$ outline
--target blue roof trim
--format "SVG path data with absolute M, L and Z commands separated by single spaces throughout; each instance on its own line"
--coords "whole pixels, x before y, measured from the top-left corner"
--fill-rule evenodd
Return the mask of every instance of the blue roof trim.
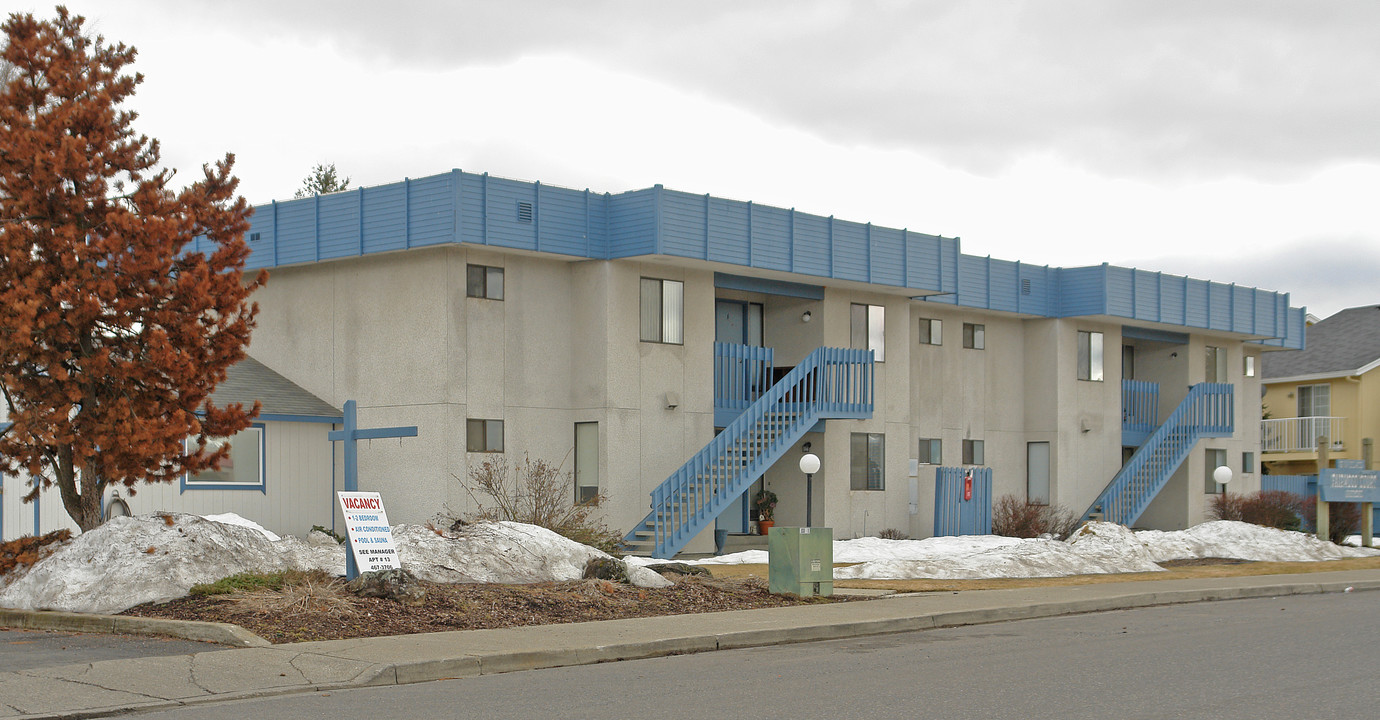
M 249 269 L 315 262 L 432 245 L 463 243 L 597 259 L 612 259 L 659 255 L 907 289 L 931 302 L 1048 317 L 1098 315 L 1254 336 L 1259 344 L 1287 348 L 1303 347 L 1304 310 L 1290 307 L 1287 294 L 1107 265 L 1064 269 L 962 254 L 958 239 L 848 221 L 764 205 L 654 187 L 616 194 L 601 194 L 454 170 L 443 174 L 339 193 L 257 206 L 249 232 Z M 192 250 L 209 250 L 208 242 L 199 238 Z
M 716 272 L 714 276 L 714 283 L 716 288 L 730 289 L 774 295 L 816 300 L 823 300 L 825 289 L 821 286 L 761 278 L 749 277 Z

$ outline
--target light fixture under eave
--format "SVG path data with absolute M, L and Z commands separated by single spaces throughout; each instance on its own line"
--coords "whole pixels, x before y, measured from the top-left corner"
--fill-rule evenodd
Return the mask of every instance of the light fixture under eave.
M 812 319 L 812 315 L 811 311 L 807 310 L 802 313 L 801 318 L 802 323 L 809 323 Z

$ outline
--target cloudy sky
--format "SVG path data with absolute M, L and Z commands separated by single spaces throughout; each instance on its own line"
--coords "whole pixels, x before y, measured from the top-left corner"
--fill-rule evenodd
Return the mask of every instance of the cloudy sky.
M 1048 265 L 1120 264 L 1289 292 L 1293 303 L 1323 317 L 1348 306 L 1380 302 L 1380 81 L 1380 2 L 1300 0 L 1041 0 L 668 2 L 480 0 L 420 2 L 249 0 L 69 0 L 103 36 L 138 47 L 140 130 L 163 141 L 164 160 L 188 176 L 202 163 L 234 151 L 244 194 L 254 203 L 290 197 L 314 163 L 333 162 L 359 186 L 460 169 L 611 193 L 655 184 L 961 238 L 964 252 Z M 51 16 L 52 6 L 20 2 L 9 8 Z

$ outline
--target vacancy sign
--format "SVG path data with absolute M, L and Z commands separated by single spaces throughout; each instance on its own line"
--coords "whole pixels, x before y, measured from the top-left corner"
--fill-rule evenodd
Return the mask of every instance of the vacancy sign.
M 364 572 L 400 568 L 401 566 L 396 547 L 379 493 L 373 492 L 337 492 L 344 517 L 349 541 L 359 571 Z

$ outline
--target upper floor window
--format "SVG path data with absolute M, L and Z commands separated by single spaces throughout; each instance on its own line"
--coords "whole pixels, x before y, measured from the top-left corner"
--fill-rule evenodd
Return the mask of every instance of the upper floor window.
M 918 337 L 920 344 L 942 345 L 942 321 L 938 319 L 920 318 L 919 323 Z
M 1078 380 L 1103 381 L 1104 371 L 1103 332 L 1078 331 Z
M 503 420 L 479 419 L 468 419 L 466 428 L 467 434 L 467 451 L 472 452 L 504 452 L 504 434 Z
M 972 440 L 966 439 L 962 441 L 962 463 L 966 465 L 985 465 L 985 454 L 984 441 L 980 440 Z
M 934 438 L 921 438 L 919 441 L 918 454 L 917 460 L 919 464 L 942 464 L 942 443 L 940 439 Z
M 673 344 L 683 344 L 683 282 L 673 280 L 642 278 L 640 296 L 640 341 Z
M 469 264 L 467 268 L 467 296 L 471 297 L 499 300 L 504 300 L 504 268 Z
M 1297 387 L 1296 395 L 1297 399 L 1297 417 L 1330 417 L 1330 384 L 1302 385 Z
M 985 349 L 985 325 L 981 324 L 964 323 L 963 328 L 963 347 L 971 349 Z
M 1213 346 L 1206 346 L 1206 357 L 1205 378 L 1206 382 L 1218 383 L 1227 382 L 1226 352 L 1224 348 Z
M 1243 355 L 1243 377 L 1256 377 L 1256 357 L 1252 355 Z
M 851 337 L 850 348 L 872 350 L 876 363 L 885 361 L 884 320 L 885 310 L 884 306 L 860 304 L 851 304 Z

